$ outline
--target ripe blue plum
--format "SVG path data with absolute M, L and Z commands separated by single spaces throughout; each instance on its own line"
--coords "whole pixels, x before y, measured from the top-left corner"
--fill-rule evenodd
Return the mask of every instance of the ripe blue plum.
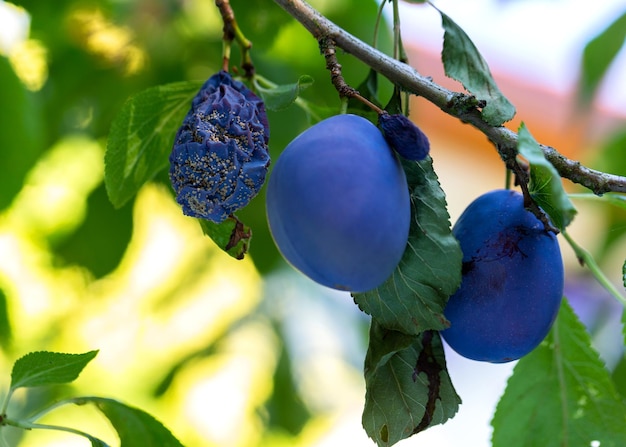
M 446 342 L 459 354 L 470 359 L 499 363 L 516 360 L 533 350 L 547 335 L 557 315 L 563 294 L 564 280 L 563 264 L 557 239 L 554 233 L 546 231 L 542 222 L 533 214 L 524 208 L 524 198 L 519 192 L 508 190 L 495 190 L 482 195 L 470 204 L 453 227 L 453 233 L 460 243 L 463 254 L 462 281 L 459 289 L 449 299 L 444 314 L 452 325 L 441 333 Z
M 268 222 L 274 240 L 282 255 L 290 264 L 315 281 L 328 287 L 355 292 L 363 292 L 377 287 L 390 276 L 398 264 L 406 247 L 411 217 L 409 190 L 402 166 L 376 126 L 364 118 L 349 113 L 325 119 L 303 132 L 287 146 L 276 162 L 268 182 L 266 201 Z

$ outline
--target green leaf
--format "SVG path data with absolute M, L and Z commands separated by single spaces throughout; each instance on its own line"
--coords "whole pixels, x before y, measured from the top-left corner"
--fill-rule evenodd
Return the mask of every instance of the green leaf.
M 299 99 L 303 101 L 296 102 L 302 109 L 305 113 L 307 118 L 307 122 L 309 127 L 325 119 L 338 114 L 340 109 L 338 107 L 334 107 L 319 105 L 308 101 L 304 101 L 300 98 Z
M 11 382 L 10 389 L 14 390 L 20 387 L 32 387 L 66 383 L 71 382 L 76 379 L 87 364 L 97 355 L 98 351 L 94 350 L 81 354 L 72 354 L 42 351 L 28 353 L 24 356 L 16 361 L 13 367 L 11 375 Z
M 623 266 L 622 265 L 623 282 L 624 287 L 626 288 L 626 261 L 625 259 Z
M 108 139 L 105 157 L 105 182 L 109 199 L 115 207 L 120 208 L 135 195 L 144 183 L 152 179 L 156 174 L 167 166 L 175 135 L 190 107 L 191 101 L 203 84 L 200 82 L 180 82 L 150 88 L 130 98 L 124 105 L 112 123 Z
M 144 411 L 127 405 L 113 399 L 96 397 L 82 397 L 74 399 L 74 402 L 80 405 L 90 403 L 95 405 L 109 420 L 117 432 L 121 442 L 120 447 L 184 447 L 165 426 L 152 416 Z
M 362 421 L 367 434 L 380 446 L 390 446 L 433 425 L 441 424 L 455 415 L 461 402 L 453 387 L 447 371 L 442 343 L 438 331 L 427 331 L 417 336 L 411 336 L 394 331 L 389 331 L 373 321 L 370 330 L 370 343 L 365 362 L 366 397 Z
M 619 392 L 623 399 L 626 399 L 626 355 L 622 355 L 621 359 L 618 363 L 613 369 L 612 374 L 612 379 L 615 384 L 616 390 Z M 625 310 L 622 321 L 626 321 L 626 310 Z
M 491 74 L 489 67 L 469 37 L 449 16 L 438 10 L 442 18 L 442 25 L 445 31 L 442 58 L 446 75 L 462 83 L 466 90 L 480 100 L 487 101 L 482 110 L 482 117 L 489 124 L 493 126 L 499 126 L 512 119 L 515 114 L 515 108 L 500 91 Z
M 393 92 L 388 102 L 384 107 L 384 110 L 391 114 L 405 114 L 405 110 L 403 110 L 403 97 L 407 92 L 403 92 L 401 88 L 395 85 Z
M 220 248 L 236 259 L 243 259 L 248 249 L 252 235 L 251 229 L 238 220 L 235 216 L 230 216 L 224 221 L 218 224 L 208 220 L 202 219 L 198 219 L 201 227 L 205 235 L 209 236 Z
M 311 419 L 312 413 L 307 404 L 303 401 L 297 381 L 297 375 L 293 359 L 286 342 L 291 336 L 284 331 L 282 322 L 278 321 L 274 325 L 277 337 L 281 340 L 278 361 L 273 378 L 272 394 L 265 403 L 264 408 L 266 415 L 267 427 L 274 431 L 284 431 L 295 436 L 301 433 Z
M 626 345 L 626 307 L 625 307 L 622 314 L 622 327 L 624 339 L 624 345 Z M 626 278 L 625 281 L 626 283 Z
M 428 158 L 419 162 L 402 161 L 411 193 L 412 220 L 407 248 L 396 270 L 388 280 L 376 289 L 354 295 L 354 300 L 363 311 L 369 314 L 385 328 L 415 335 L 430 329 L 440 330 L 450 326 L 443 314 L 443 309 L 449 296 L 456 291 L 461 279 L 461 267 L 462 253 L 456 240 L 451 233 L 445 197 L 432 166 L 432 159 Z
M 0 209 L 4 208 L 10 204 L 23 185 L 26 174 L 35 163 L 38 157 L 44 148 L 44 141 L 46 137 L 43 126 L 44 121 L 41 110 L 34 94 L 26 89 L 13 70 L 7 58 L 0 55 L 0 102 L 3 108 L 2 117 L 0 121 L 0 176 L 2 183 L 0 190 Z
M 560 176 L 554 167 L 546 158 L 538 143 L 530 133 L 523 122 L 519 127 L 518 140 L 518 152 L 530 163 L 530 183 L 529 187 L 532 197 L 537 203 L 549 216 L 555 226 L 562 230 L 570 224 L 577 212 L 565 191 Z
M 624 45 L 626 38 L 626 12 L 620 16 L 598 35 L 588 42 L 584 48 L 581 60 L 581 75 L 578 90 L 578 98 L 581 107 L 586 107 L 592 100 L 606 72 L 613 61 Z
M 255 86 L 263 101 L 267 109 L 273 111 L 277 111 L 282 110 L 288 107 L 297 99 L 301 92 L 313 84 L 314 81 L 312 77 L 307 75 L 301 75 L 296 83 L 280 85 L 270 88 L 263 87 L 260 83 L 255 82 Z
M 367 99 L 371 102 L 380 107 L 381 105 L 378 99 L 378 74 L 374 69 L 370 69 L 366 77 L 357 88 L 361 96 Z M 364 107 L 370 109 L 359 101 L 356 101 Z
M 8 305 L 6 296 L 3 290 L 0 288 L 0 345 L 3 349 L 7 349 L 11 346 L 13 337 L 11 324 L 8 309 Z
M 564 299 L 559 315 L 549 335 L 536 349 L 518 362 L 508 383 L 506 390 L 497 407 L 493 420 L 493 447 L 543 447 L 582 446 L 623 447 L 626 439 L 626 405 L 617 392 L 609 374 L 600 358 L 591 346 L 590 336 Z
M 616 130 L 615 132 L 608 136 L 607 140 L 603 142 L 597 153 L 594 153 L 594 167 L 599 170 L 612 173 L 618 175 L 626 175 L 626 128 L 623 127 Z
M 378 74 L 375 70 L 370 69 L 366 77 L 356 89 L 362 97 L 368 100 L 377 106 L 383 108 L 378 98 Z M 354 98 L 349 98 L 347 112 L 361 116 L 375 123 L 377 123 L 378 113 L 362 102 Z

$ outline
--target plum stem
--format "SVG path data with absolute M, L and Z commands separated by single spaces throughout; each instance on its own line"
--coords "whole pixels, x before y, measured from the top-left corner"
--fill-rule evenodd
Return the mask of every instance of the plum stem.
M 230 51 L 232 42 L 236 41 L 241 48 L 242 56 L 242 62 L 241 67 L 244 71 L 246 78 L 251 79 L 254 75 L 255 69 L 250 55 L 250 51 L 252 47 L 252 42 L 246 38 L 236 21 L 234 12 L 228 0 L 215 0 L 215 5 L 219 10 L 222 17 L 223 25 L 223 40 L 224 44 L 223 57 L 223 70 L 228 71 L 230 60 Z
M 319 41 L 323 38 L 331 40 L 333 44 L 360 60 L 404 90 L 422 97 L 437 106 L 444 112 L 476 128 L 488 137 L 495 146 L 503 160 L 511 150 L 516 152 L 518 136 L 515 132 L 502 126 L 493 126 L 485 122 L 481 116 L 480 105 L 473 96 L 448 90 L 422 75 L 409 65 L 390 56 L 376 49 L 357 38 L 329 20 L 303 0 L 273 0 L 277 4 L 298 21 Z M 599 195 L 610 191 L 626 193 L 626 177 L 606 173 L 583 166 L 580 162 L 567 158 L 550 146 L 540 145 L 545 157 L 555 168 L 560 176 L 582 185 Z M 459 104 L 466 105 L 461 108 Z
M 567 231 L 563 230 L 562 233 L 563 236 L 572 248 L 580 264 L 586 266 L 591 272 L 598 282 L 626 308 L 626 298 L 614 285 L 606 276 L 602 271 L 591 254 L 586 250 L 574 241 Z

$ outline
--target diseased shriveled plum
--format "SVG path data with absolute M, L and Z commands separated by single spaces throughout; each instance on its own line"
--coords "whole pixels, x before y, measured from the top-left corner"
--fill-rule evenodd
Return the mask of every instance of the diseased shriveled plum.
M 483 195 L 470 204 L 453 227 L 453 233 L 460 243 L 463 254 L 462 284 L 455 294 L 451 296 L 443 313 L 452 325 L 442 332 L 443 339 L 459 354 L 470 359 L 499 363 L 519 359 L 535 348 L 547 335 L 557 315 L 563 293 L 564 281 L 563 265 L 558 243 L 554 234 L 545 230 L 542 222 L 533 214 L 524 208 L 522 194 L 509 190 L 496 190 Z

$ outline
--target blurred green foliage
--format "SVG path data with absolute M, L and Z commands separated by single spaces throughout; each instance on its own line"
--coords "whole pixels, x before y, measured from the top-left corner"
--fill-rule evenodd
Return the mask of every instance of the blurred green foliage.
M 2 190 L 5 206 L 19 189 L 25 173 L 42 151 L 63 136 L 77 132 L 86 133 L 96 139 L 106 138 L 112 121 L 128 98 L 149 87 L 186 80 L 204 80 L 220 69 L 222 48 L 221 20 L 212 2 L 192 1 L 188 2 L 143 0 L 135 2 L 66 0 L 57 2 L 17 1 L 32 15 L 31 36 L 45 46 L 48 66 L 48 78 L 39 93 L 28 92 L 12 73 L 6 61 L 0 71 L 4 85 L 13 81 L 12 88 L 2 89 L 2 94 L 12 94 L 1 102 L 20 108 L 9 116 L 19 122 L 2 121 L 11 132 L 2 132 L 2 137 L 20 140 L 0 141 L 3 147 L 22 147 L 24 152 L 2 151 L 0 165 L 13 167 L 2 175 L 13 187 Z M 232 5 L 241 28 L 253 42 L 252 57 L 258 72 L 273 82 L 281 84 L 296 82 L 301 75 L 310 75 L 316 82 L 315 92 L 310 94 L 319 106 L 339 107 L 338 96 L 331 85 L 315 40 L 293 19 L 269 0 L 232 0 Z M 82 226 L 58 246 L 58 254 L 69 261 L 85 264 L 98 276 L 104 275 L 114 267 L 129 239 L 129 210 L 112 211 L 100 189 L 96 189 L 90 198 L 89 213 Z M 343 0 L 312 2 L 333 20 L 366 41 L 371 41 L 377 8 L 374 1 L 360 2 Z M 261 271 L 268 271 L 276 265 L 278 254 L 271 241 L 265 220 L 262 193 L 242 214 L 242 220 L 254 229 L 254 241 L 251 247 L 252 258 Z M 274 158 L 289 141 L 307 125 L 306 114 L 293 106 L 288 112 L 269 112 L 272 129 L 271 153 Z M 364 66 L 349 57 L 342 61 L 346 79 L 355 84 L 360 84 Z M 95 235 L 108 246 L 92 250 L 85 248 Z M 380 43 L 385 50 L 390 44 L 389 34 L 381 33 Z M 237 64 L 239 54 L 236 46 L 233 50 L 233 65 Z M 155 180 L 164 181 L 164 175 Z
M 9 411 L 26 413 L 70 392 L 113 396 L 145 409 L 167 424 L 185 445 L 253 445 L 273 441 L 296 445 L 320 430 L 308 428 L 316 413 L 302 394 L 280 319 L 265 307 L 257 310 L 263 291 L 256 269 L 267 274 L 282 265 L 266 225 L 262 193 L 239 217 L 254 230 L 249 259 L 239 263 L 218 252 L 193 219 L 184 218 L 173 201 L 166 170 L 161 172 L 138 195 L 117 210 L 104 189 L 102 160 L 111 125 L 128 98 L 149 88 L 182 81 L 203 81 L 220 69 L 222 61 L 222 23 L 213 1 L 135 0 L 60 0 L 52 2 L 17 1 L 31 17 L 29 40 L 11 55 L 0 56 L 0 102 L 7 107 L 0 122 L 0 209 L 5 209 L 0 219 L 0 343 L 4 370 L 25 351 L 48 350 L 75 352 L 86 349 L 102 349 L 92 371 L 86 371 L 76 383 L 43 392 L 35 389 L 15 398 Z M 270 0 L 231 0 L 240 26 L 253 44 L 252 56 L 257 72 L 272 83 L 289 84 L 308 74 L 315 83 L 315 92 L 303 92 L 303 99 L 315 98 L 315 107 L 339 110 L 340 103 L 313 38 Z M 247 366 L 232 387 L 252 387 L 232 417 L 242 425 L 228 440 L 209 433 L 228 429 L 207 421 L 210 408 L 191 416 L 185 413 L 200 384 L 245 358 Z M 378 7 L 374 1 L 353 0 L 311 2 L 355 35 L 371 42 Z M 308 114 L 293 105 L 286 111 L 270 112 L 272 157 L 276 157 L 289 141 L 309 124 Z M 68 417 L 86 431 L 111 439 L 111 430 L 90 416 Z M 346 79 L 358 86 L 367 70 L 359 62 L 341 57 Z M 5 429 L 7 441 L 44 446 L 47 438 Z M 242 355 L 248 349 L 237 340 L 254 340 L 254 355 Z M 390 36 L 384 32 L 379 37 L 383 49 L 390 47 Z M 236 67 L 240 54 L 234 47 L 231 63 Z M 221 403 L 205 404 L 227 412 Z M 67 420 L 70 409 L 56 417 Z M 182 318 L 191 311 L 191 322 Z

